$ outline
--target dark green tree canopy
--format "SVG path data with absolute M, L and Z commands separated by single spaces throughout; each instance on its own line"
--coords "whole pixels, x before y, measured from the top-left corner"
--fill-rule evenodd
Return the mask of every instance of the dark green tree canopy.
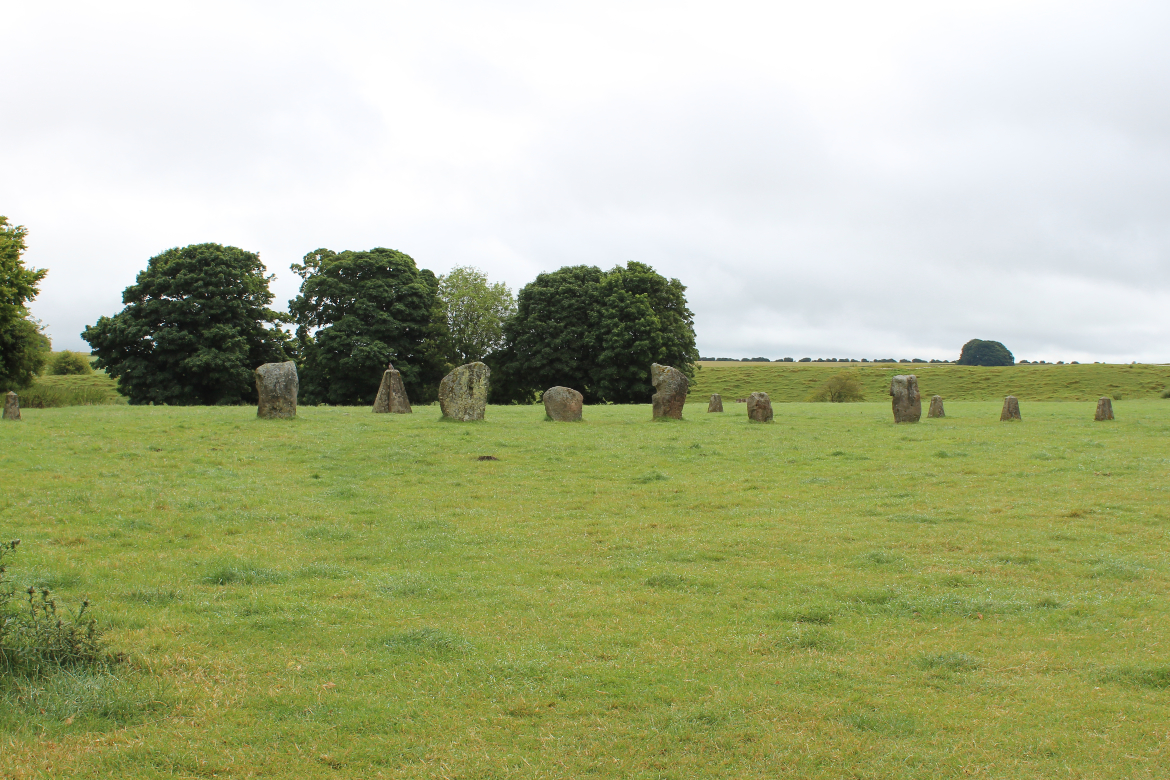
M 102 317 L 82 333 L 98 359 L 96 365 L 118 380 L 119 389 L 135 404 L 151 403 L 179 405 L 230 404 L 256 400 L 253 370 L 263 363 L 287 360 L 287 335 L 275 325 L 285 318 L 268 308 L 273 298 L 259 255 L 234 247 L 208 243 L 171 249 L 149 260 L 148 266 L 123 293 L 124 310 L 112 317 Z
M 430 270 L 419 270 L 410 256 L 391 249 L 377 248 L 367 251 L 335 252 L 321 248 L 305 256 L 303 264 L 292 267 L 304 279 L 299 296 L 290 302 L 290 312 L 297 323 L 301 357 L 301 396 L 307 403 L 372 404 L 388 361 L 399 370 L 411 401 L 426 402 L 434 398 L 450 352 L 437 293 L 438 281 Z
M 963 345 L 957 365 L 984 366 L 1009 366 L 1014 365 L 1014 356 L 1001 342 L 976 339 L 972 339 Z
M 596 266 L 572 266 L 541 275 L 518 293 L 517 314 L 505 324 L 506 347 L 499 355 L 500 384 L 495 400 L 526 400 L 553 385 L 569 386 L 581 392 L 587 402 L 648 403 L 653 392 L 648 373 L 652 362 L 672 365 L 692 377 L 697 356 L 692 314 L 686 305 L 685 288 L 677 279 L 666 279 L 644 263 L 630 262 L 604 273 Z
M 47 273 L 45 269 L 25 268 L 22 257 L 26 247 L 26 230 L 23 226 L 11 225 L 6 217 L 0 215 L 0 391 L 23 388 L 29 384 L 42 368 L 48 356 L 50 347 L 49 340 L 41 331 L 39 324 L 31 318 L 26 305 L 37 297 L 39 284 Z

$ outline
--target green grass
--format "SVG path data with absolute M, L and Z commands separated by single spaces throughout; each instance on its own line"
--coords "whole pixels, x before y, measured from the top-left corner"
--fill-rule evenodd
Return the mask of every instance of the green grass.
M 45 375 L 37 377 L 32 386 L 18 392 L 22 409 L 63 407 L 68 406 L 96 405 L 126 403 L 126 399 L 118 393 L 115 381 L 103 372 L 96 372 L 86 375 Z
M 828 378 L 840 372 L 855 371 L 865 390 L 865 399 L 872 402 L 887 400 L 891 377 L 898 374 L 916 374 L 925 406 L 931 395 L 939 394 L 947 401 L 1001 400 L 1005 395 L 1016 395 L 1023 405 L 1033 401 L 1095 401 L 1104 395 L 1119 400 L 1137 400 L 1163 397 L 1170 387 L 1170 365 L 1031 364 L 1008 367 L 971 367 L 948 364 L 766 363 L 703 362 L 690 389 L 691 397 L 698 398 L 720 393 L 725 402 L 747 397 L 753 391 L 766 391 L 774 402 L 804 402 Z
M 260 421 L 251 408 L 78 407 L 27 411 L 21 424 L 0 424 L 0 536 L 24 539 L 10 574 L 18 581 L 51 582 L 65 603 L 89 595 L 114 647 L 130 657 L 111 672 L 0 684 L 0 754 L 4 777 L 560 777 L 725 778 L 1163 777 L 1170 720 L 1170 557 L 1170 404 L 1158 399 L 1117 401 L 1115 422 L 1093 423 L 1093 403 L 1025 403 L 1023 423 L 999 424 L 999 401 L 948 403 L 946 419 L 896 426 L 881 398 L 877 403 L 779 405 L 774 424 L 749 425 L 741 408 L 707 415 L 705 400 L 689 405 L 681 424 L 652 425 L 648 406 L 587 407 L 582 424 L 550 424 L 539 407 L 491 407 L 483 424 L 440 424 L 429 406 L 411 415 L 372 415 L 367 409 L 302 408 L 294 421 Z

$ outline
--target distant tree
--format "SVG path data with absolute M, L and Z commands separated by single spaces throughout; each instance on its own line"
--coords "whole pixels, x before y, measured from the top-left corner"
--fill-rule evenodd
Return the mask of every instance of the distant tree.
M 42 369 L 50 351 L 49 339 L 42 331 L 40 323 L 31 317 L 26 305 L 37 297 L 39 284 L 48 272 L 44 269 L 25 268 L 22 257 L 26 247 L 26 227 L 11 225 L 6 217 L 0 215 L 0 391 L 20 389 L 29 385 Z
M 452 352 L 438 295 L 438 281 L 432 271 L 417 268 L 412 257 L 391 249 L 377 248 L 367 251 L 333 251 L 321 248 L 306 255 L 303 263 L 292 268 L 303 280 L 299 296 L 290 302 L 290 312 L 298 324 L 297 337 L 301 360 L 300 394 L 307 403 L 366 404 L 374 401 L 386 364 L 391 361 L 400 372 L 409 397 L 418 404 L 433 401 Z
M 829 378 L 810 396 L 810 401 L 819 402 L 855 402 L 864 400 L 864 389 L 858 377 L 853 372 L 841 372 Z
M 147 267 L 123 293 L 124 309 L 112 317 L 102 317 L 81 333 L 97 358 L 96 365 L 118 380 L 119 389 L 133 404 L 210 405 L 256 401 L 253 370 L 263 363 L 287 360 L 287 335 L 275 326 L 285 318 L 268 308 L 273 298 L 259 255 L 234 247 L 207 243 L 170 249 L 150 259 Z
M 982 366 L 1009 366 L 1014 365 L 1014 356 L 1001 342 L 976 339 L 972 339 L 963 346 L 957 364 L 961 365 Z
M 499 282 L 490 285 L 484 272 L 472 267 L 456 267 L 448 274 L 438 277 L 438 295 L 453 348 L 459 363 L 481 361 L 504 345 L 503 323 L 516 312 L 516 302 L 509 287 Z
M 78 352 L 68 351 L 53 353 L 49 361 L 48 370 L 51 375 L 83 375 L 92 373 L 92 366 L 88 356 Z

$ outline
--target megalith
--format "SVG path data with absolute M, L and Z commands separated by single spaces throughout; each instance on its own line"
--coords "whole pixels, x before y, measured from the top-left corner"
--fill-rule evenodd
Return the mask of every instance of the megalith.
M 476 421 L 483 420 L 488 396 L 490 371 L 489 367 L 481 362 L 473 362 L 456 368 L 441 380 L 439 391 L 439 403 L 444 418 L 460 421 Z
M 720 394 L 712 394 L 710 398 L 708 410 L 709 413 L 714 412 L 724 412 L 721 396 Z
M 412 410 L 399 372 L 390 363 L 384 372 L 378 392 L 373 405 L 373 413 L 389 413 L 410 414 Z
M 554 421 L 581 421 L 582 415 L 583 397 L 581 393 L 571 388 L 560 386 L 555 386 L 545 391 L 543 395 L 543 401 L 547 416 Z
M 276 418 L 292 418 L 296 416 L 299 382 L 295 364 L 290 361 L 279 363 L 266 363 L 255 370 L 255 378 L 258 397 L 258 417 L 271 419 Z
M 21 417 L 19 403 L 19 398 L 16 392 L 10 391 L 6 393 L 2 419 L 7 420 L 20 421 Z
M 773 411 L 769 395 L 763 392 L 752 392 L 746 400 L 748 420 L 758 422 L 771 422 L 773 419 Z
M 944 418 L 945 416 L 943 401 L 942 397 L 938 395 L 932 395 L 928 412 L 928 418 Z
M 1018 400 L 1015 396 L 1010 395 L 1005 397 L 1000 419 L 1001 421 L 1018 420 L 1022 420 L 1019 407 Z
M 654 363 L 651 368 L 651 382 L 656 391 L 652 397 L 653 413 L 653 419 L 666 418 L 681 419 L 689 385 L 687 377 L 675 368 Z
M 1097 403 L 1094 420 L 1099 421 L 1114 420 L 1114 414 L 1112 408 L 1111 399 L 1108 397 L 1101 397 Z
M 889 393 L 892 397 L 892 406 L 895 423 L 910 422 L 919 422 L 921 415 L 921 402 L 916 375 L 895 375 L 892 380 Z

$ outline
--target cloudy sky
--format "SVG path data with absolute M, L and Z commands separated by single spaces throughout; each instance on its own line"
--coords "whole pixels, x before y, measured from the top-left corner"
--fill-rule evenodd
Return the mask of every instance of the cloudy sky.
M 298 280 L 287 267 L 312 249 L 397 248 L 438 273 L 472 264 L 517 290 L 540 272 L 582 262 L 604 267 L 639 259 L 686 283 L 702 355 L 952 358 L 969 338 L 1001 339 L 1020 359 L 1170 362 L 1170 6 L 1164 2 L 908 2 L 613 3 L 169 2 L 39 3 L 1 0 L 0 213 L 29 229 L 28 263 L 50 271 L 32 311 L 46 323 L 57 348 L 83 348 L 80 329 L 121 307 L 121 292 L 153 255 L 172 246 L 212 241 L 256 250 L 273 274 L 278 308 L 296 293 Z

